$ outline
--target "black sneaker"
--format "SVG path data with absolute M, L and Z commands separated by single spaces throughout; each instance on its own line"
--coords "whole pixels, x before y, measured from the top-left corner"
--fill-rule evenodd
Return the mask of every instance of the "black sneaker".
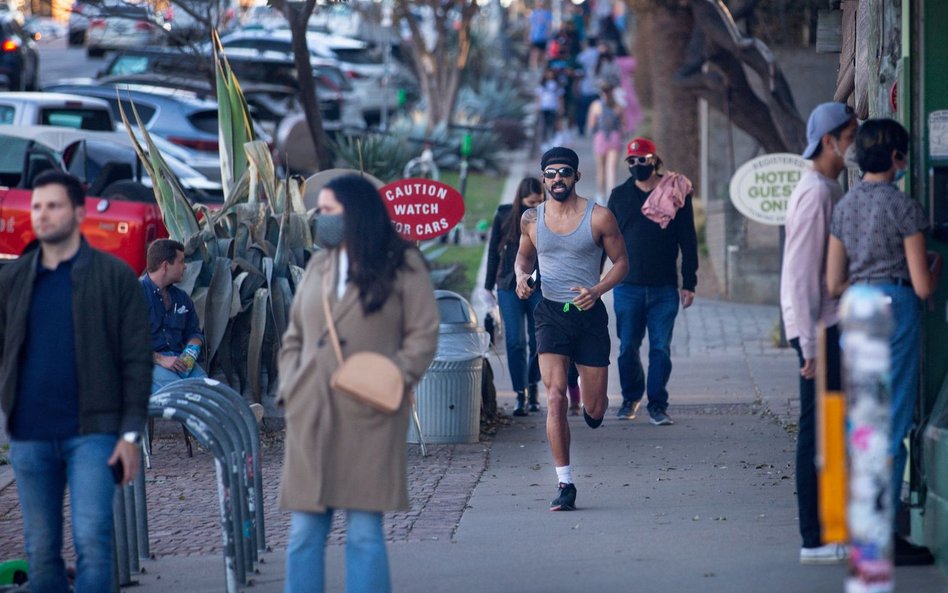
M 623 401 L 616 415 L 617 418 L 631 420 L 636 418 L 641 403 L 641 399 L 633 401 Z
M 590 428 L 595 429 L 599 427 L 602 423 L 604 419 L 604 416 L 597 419 L 592 418 L 586 411 L 583 407 L 582 411 L 584 419 L 586 423 Z
M 558 496 L 551 502 L 550 511 L 568 511 L 575 510 L 575 500 L 577 491 L 575 485 L 571 483 L 569 484 L 559 483 L 558 488 Z
M 895 566 L 914 566 L 933 565 L 935 560 L 930 550 L 926 547 L 913 544 L 900 535 L 896 535 L 894 539 L 894 562 Z

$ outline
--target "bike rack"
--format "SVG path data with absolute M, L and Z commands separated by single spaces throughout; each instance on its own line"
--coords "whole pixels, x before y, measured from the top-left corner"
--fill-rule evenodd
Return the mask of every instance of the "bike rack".
M 262 472 L 257 422 L 252 410 L 242 397 L 226 385 L 212 379 L 197 378 L 175 381 L 150 396 L 148 416 L 178 421 L 188 430 L 197 442 L 211 452 L 215 461 L 219 508 L 224 547 L 226 589 L 227 593 L 237 593 L 238 584 L 249 585 L 248 574 L 254 571 L 261 551 L 266 550 L 263 517 Z M 131 573 L 140 571 L 139 559 L 149 555 L 147 515 L 145 497 L 144 462 L 139 473 L 128 487 L 117 489 L 114 501 L 117 586 L 131 584 Z

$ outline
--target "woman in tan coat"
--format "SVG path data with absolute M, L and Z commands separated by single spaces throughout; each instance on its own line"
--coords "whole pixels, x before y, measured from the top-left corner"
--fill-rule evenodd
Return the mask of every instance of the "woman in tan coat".
M 293 511 L 287 557 L 286 593 L 323 592 L 325 577 L 325 544 L 335 508 L 347 510 L 346 579 L 348 593 L 367 592 L 385 593 L 391 590 L 381 513 L 408 508 L 406 465 L 406 437 L 410 405 L 407 394 L 395 414 L 382 413 L 330 387 L 330 377 L 339 365 L 328 333 L 322 300 L 324 287 L 328 288 L 330 307 L 344 357 L 366 350 L 389 356 L 402 373 L 407 393 L 426 371 L 437 346 L 439 315 L 427 268 L 420 253 L 397 235 L 377 190 L 364 178 L 354 175 L 333 179 L 318 196 L 317 237 L 324 248 L 309 263 L 293 305 L 279 360 L 280 377 L 279 402 L 284 406 L 287 424 L 285 457 L 280 496 L 280 507 Z

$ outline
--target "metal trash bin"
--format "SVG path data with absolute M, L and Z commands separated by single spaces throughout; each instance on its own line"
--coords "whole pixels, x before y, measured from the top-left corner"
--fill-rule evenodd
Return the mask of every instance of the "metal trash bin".
M 479 441 L 481 406 L 482 372 L 483 360 L 487 350 L 489 337 L 478 325 L 475 310 L 466 299 L 451 291 L 436 290 L 435 295 L 439 306 L 440 318 L 438 347 L 433 361 L 415 389 L 416 404 L 424 441 L 428 443 L 473 443 Z M 416 425 L 410 422 L 407 439 L 408 443 L 420 443 Z

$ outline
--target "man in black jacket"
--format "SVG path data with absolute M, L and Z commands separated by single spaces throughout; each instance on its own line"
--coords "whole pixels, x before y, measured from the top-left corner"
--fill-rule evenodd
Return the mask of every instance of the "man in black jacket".
M 143 293 L 133 271 L 122 261 L 89 247 L 78 229 L 85 215 L 84 190 L 76 177 L 54 170 L 36 178 L 31 203 L 31 223 L 37 239 L 21 257 L 0 271 L 0 397 L 11 440 L 10 459 L 16 478 L 30 569 L 30 591 L 66 593 L 68 586 L 62 554 L 63 498 L 67 483 L 70 491 L 72 527 L 78 559 L 75 591 L 112 591 L 112 503 L 115 481 L 126 485 L 139 469 L 141 435 L 146 417 L 152 367 L 149 324 Z
M 629 273 L 614 290 L 614 305 L 620 348 L 618 363 L 623 402 L 617 414 L 620 419 L 635 418 L 643 394 L 648 394 L 648 410 L 651 423 L 658 426 L 674 424 L 667 412 L 668 402 L 667 384 L 671 371 L 670 343 L 680 300 L 683 309 L 693 304 L 698 264 L 697 243 L 691 193 L 682 197 L 681 204 L 673 218 L 659 223 L 643 215 L 642 208 L 662 179 L 662 162 L 652 141 L 645 138 L 634 138 L 627 146 L 627 163 L 632 176 L 624 183 L 612 190 L 607 206 L 615 215 L 624 239 L 629 258 Z M 649 363 L 647 381 L 638 352 L 647 329 L 649 337 Z M 680 251 L 682 288 L 678 289 L 677 262 Z

